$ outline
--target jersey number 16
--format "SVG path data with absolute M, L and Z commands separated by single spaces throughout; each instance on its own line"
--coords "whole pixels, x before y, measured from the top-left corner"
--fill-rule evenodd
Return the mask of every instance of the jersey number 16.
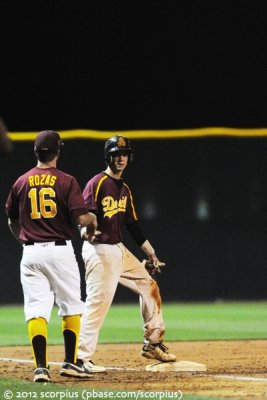
M 35 188 L 33 188 L 29 191 L 28 196 L 31 202 L 31 214 L 30 214 L 32 219 L 49 218 L 54 218 L 57 213 L 57 203 L 52 199 L 56 197 L 55 191 L 51 187 L 47 188 L 43 188 L 39 190 Z

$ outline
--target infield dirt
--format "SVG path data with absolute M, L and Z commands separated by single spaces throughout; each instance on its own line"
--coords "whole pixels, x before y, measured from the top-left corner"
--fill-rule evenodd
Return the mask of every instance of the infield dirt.
M 96 374 L 88 380 L 67 379 L 59 375 L 60 365 L 51 364 L 50 368 L 53 382 L 68 387 L 81 387 L 89 390 L 96 389 L 126 391 L 140 391 L 174 392 L 181 391 L 183 395 L 191 394 L 215 397 L 226 397 L 238 399 L 251 399 L 256 400 L 267 399 L 267 340 L 246 340 L 242 341 L 208 341 L 176 342 L 166 343 L 172 352 L 177 355 L 177 361 L 191 361 L 207 365 L 207 372 L 145 372 L 146 365 L 154 362 L 144 359 L 140 354 L 142 344 L 99 344 L 94 357 L 94 362 L 108 367 L 107 372 Z M 32 381 L 33 377 L 33 363 L 0 360 L 0 376 Z M 32 360 L 30 345 L 22 347 L 1 347 L 1 358 Z M 62 363 L 63 357 L 63 345 L 61 346 L 48 346 L 49 361 Z

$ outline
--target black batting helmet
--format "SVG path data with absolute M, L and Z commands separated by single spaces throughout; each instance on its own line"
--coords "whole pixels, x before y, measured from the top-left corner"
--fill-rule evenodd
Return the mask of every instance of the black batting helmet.
M 129 156 L 129 161 L 133 161 L 133 150 L 129 139 L 119 135 L 116 135 L 105 142 L 104 152 L 104 156 L 105 160 L 108 164 L 110 164 L 112 160 L 112 153 L 114 153 L 120 151 L 127 151 Z

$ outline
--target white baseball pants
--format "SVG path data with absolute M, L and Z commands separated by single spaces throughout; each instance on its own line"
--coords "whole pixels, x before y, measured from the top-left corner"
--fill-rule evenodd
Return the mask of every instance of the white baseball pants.
M 63 317 L 64 316 L 78 315 L 83 313 L 84 309 L 84 304 L 81 300 L 80 275 L 78 266 L 71 241 L 66 241 L 67 246 L 55 246 L 55 242 L 39 243 L 29 246 L 23 246 L 23 254 L 20 266 L 21 276 L 21 280 L 24 296 L 24 309 L 26 322 L 33 318 L 42 317 L 49 322 L 54 303 L 58 304 L 59 310 L 58 314 Z
M 83 259 L 85 263 L 86 293 L 86 298 L 85 311 L 82 317 L 81 330 L 78 349 L 78 358 L 87 362 L 95 352 L 97 344 L 100 329 L 114 297 L 118 283 L 119 283 L 140 295 L 140 306 L 144 324 L 144 336 L 145 340 L 151 343 L 157 343 L 163 341 L 163 335 L 165 330 L 161 307 L 161 299 L 159 289 L 157 284 L 150 276 L 141 262 L 121 243 L 115 245 L 103 244 L 91 244 L 88 242 L 84 242 L 82 252 Z

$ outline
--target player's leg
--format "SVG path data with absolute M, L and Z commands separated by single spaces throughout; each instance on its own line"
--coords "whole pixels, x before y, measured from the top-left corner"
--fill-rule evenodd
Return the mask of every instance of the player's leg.
M 140 302 L 141 312 L 144 322 L 145 339 L 152 343 L 157 343 L 162 341 L 165 330 L 162 314 L 162 303 L 159 288 L 156 281 L 149 275 L 144 266 L 124 245 L 123 247 L 124 252 L 123 261 L 123 271 L 119 279 L 119 283 L 140 295 Z
M 92 377 L 78 361 L 77 363 L 77 354 L 78 340 L 80 331 L 80 327 L 81 315 L 63 316 L 62 323 L 62 328 L 64 340 L 65 348 L 65 357 L 60 374 L 61 376 L 80 378 L 85 378 Z
M 28 332 L 30 340 L 32 346 L 35 368 L 48 368 L 47 345 L 48 330 L 47 329 L 47 322 L 44 318 L 40 317 L 29 319 L 28 324 Z
M 62 329 L 65 347 L 65 357 L 64 361 L 66 362 L 75 364 L 77 360 L 77 352 L 78 340 L 80 332 L 80 323 L 81 319 L 80 315 L 73 315 L 69 316 L 64 316 L 62 319 Z
M 169 354 L 166 347 L 163 344 L 163 338 L 165 331 L 165 326 L 162 314 L 162 302 L 159 288 L 157 282 L 149 275 L 144 266 L 124 245 L 123 270 L 119 282 L 139 295 L 141 312 L 144 323 L 144 334 L 145 344 L 143 348 L 142 355 L 148 358 L 155 358 L 161 361 L 175 361 L 176 359 L 175 354 Z
M 36 382 L 45 382 L 52 381 L 48 370 L 47 343 L 47 324 L 49 320 L 54 301 L 54 296 L 49 282 L 40 265 L 36 265 L 32 263 L 32 260 L 38 261 L 38 251 L 31 246 L 24 250 L 21 262 L 21 280 L 24 297 L 24 306 L 25 318 L 28 324 L 28 332 L 32 349 L 35 367 L 34 380 Z
M 103 367 L 96 366 L 91 362 L 91 358 L 96 349 L 99 333 L 114 296 L 117 286 L 120 273 L 122 255 L 120 248 L 115 245 L 98 244 L 92 245 L 88 242 L 84 242 L 82 253 L 85 265 L 86 291 L 86 296 L 85 311 L 82 317 L 81 331 L 78 349 L 78 359 L 82 360 L 88 367 L 91 372 L 105 372 Z
M 62 318 L 62 330 L 64 341 L 65 354 L 64 361 L 60 373 L 62 376 L 82 378 L 86 378 L 89 376 L 84 369 L 84 368 L 77 365 L 77 350 L 80 331 L 80 321 L 84 308 L 84 304 L 81 300 L 80 285 L 80 275 L 78 265 L 76 260 L 71 242 L 67 241 L 67 246 L 54 246 L 54 262 L 46 265 L 46 271 L 54 291 L 55 295 L 55 300 L 59 308 L 59 314 Z

